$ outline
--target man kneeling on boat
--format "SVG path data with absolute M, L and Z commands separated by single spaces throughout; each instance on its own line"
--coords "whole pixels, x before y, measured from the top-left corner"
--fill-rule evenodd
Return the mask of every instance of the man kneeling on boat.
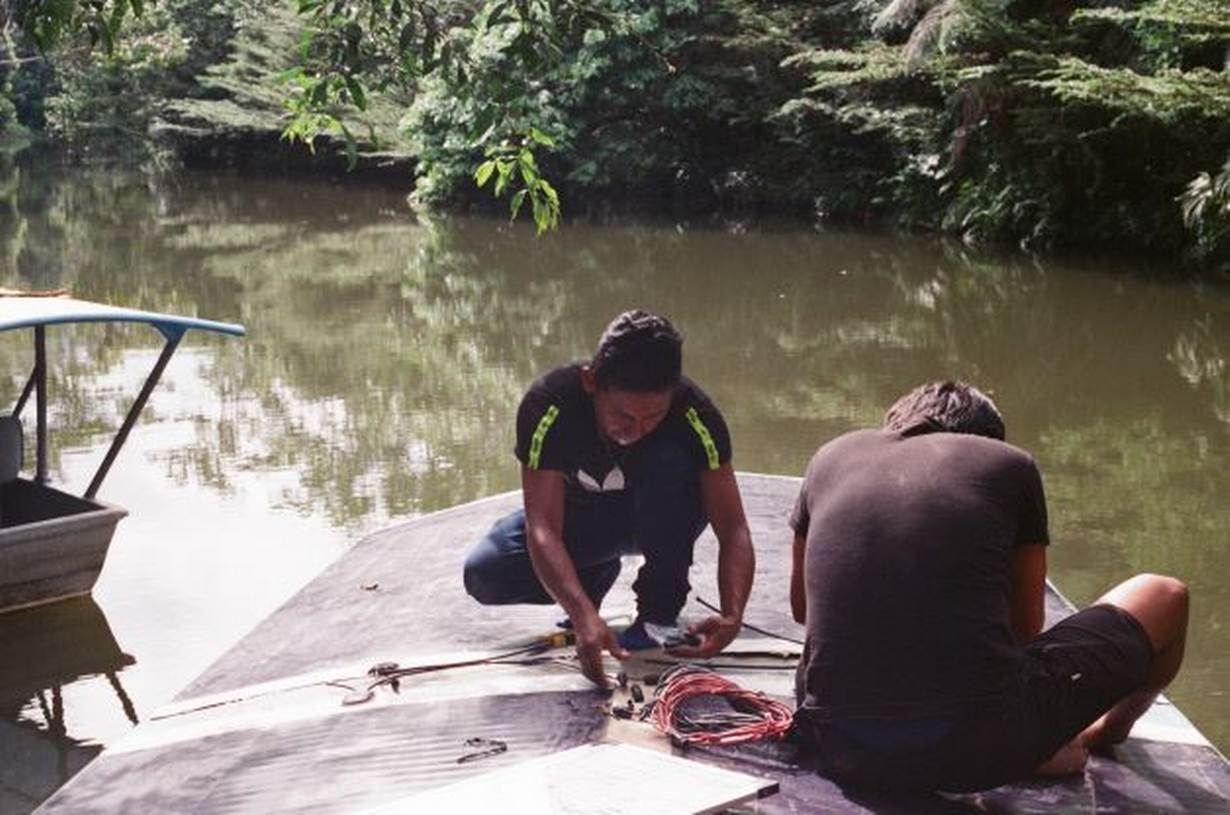
M 721 414 L 702 390 L 681 374 L 682 338 L 667 319 L 637 310 L 619 315 L 604 332 L 592 361 L 556 367 L 534 382 L 519 405 L 515 454 L 522 464 L 524 508 L 499 520 L 466 559 L 464 575 L 466 590 L 482 604 L 560 603 L 574 628 L 582 670 L 594 683 L 608 684 L 601 660 L 604 651 L 623 659 L 629 651 L 659 646 L 653 632 L 673 629 L 687 597 L 694 543 L 708 523 L 719 541 L 718 580 L 722 611 L 688 628 L 688 643 L 671 648 L 671 653 L 687 658 L 704 658 L 725 649 L 739 631 L 754 572 L 754 550 L 732 468 L 729 433 Z M 645 558 L 634 585 L 638 618 L 617 638 L 599 614 L 600 604 L 620 573 L 622 555 L 640 552 Z
M 821 447 L 810 463 L 790 522 L 795 532 L 791 598 L 795 619 L 806 625 L 806 645 L 797 676 L 797 729 L 826 775 L 857 785 L 965 791 L 989 788 L 1036 773 L 1055 774 L 1080 771 L 1091 750 L 1119 743 L 1177 672 L 1183 655 L 1188 603 L 1186 586 L 1172 578 L 1141 574 L 1110 590 L 1099 601 L 1042 633 L 1048 534 L 1042 480 L 1031 456 L 1004 442 L 1003 420 L 991 400 L 970 385 L 946 382 L 922 386 L 896 402 L 880 429 L 849 432 Z

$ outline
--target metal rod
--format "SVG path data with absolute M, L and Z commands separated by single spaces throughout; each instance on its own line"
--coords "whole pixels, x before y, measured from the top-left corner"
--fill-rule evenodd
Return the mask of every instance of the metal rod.
M 34 371 L 37 421 L 36 426 L 37 450 L 35 482 L 43 485 L 47 480 L 48 439 L 47 434 L 47 383 L 45 326 L 35 326 L 35 367 Z
M 35 386 L 36 376 L 37 371 L 33 369 L 14 408 L 11 415 L 16 418 L 19 418 Z
M 106 676 L 119 699 L 126 716 L 133 725 L 140 724 L 134 704 L 121 684 L 117 673 L 113 671 L 107 673 Z
M 128 413 L 122 425 L 98 470 L 94 476 L 84 496 L 87 500 L 94 498 L 103 481 L 160 377 L 182 338 L 182 333 L 169 338 L 159 358 Z

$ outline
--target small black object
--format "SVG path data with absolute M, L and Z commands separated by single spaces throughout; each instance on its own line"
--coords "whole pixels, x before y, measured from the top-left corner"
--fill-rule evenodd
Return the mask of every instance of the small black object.
M 640 685 L 633 683 L 630 688 L 632 700 L 639 704 L 644 702 L 644 693 Z
M 369 676 L 378 677 L 387 676 L 396 672 L 399 668 L 398 662 L 387 661 L 374 664 L 367 672 Z
M 681 630 L 675 630 L 668 635 L 662 643 L 663 647 L 668 648 L 674 648 L 682 645 L 695 646 L 700 644 L 700 637 Z
M 644 684 L 650 686 L 656 686 L 659 682 L 660 678 L 658 674 L 650 673 L 652 674 L 646 674 L 643 679 Z
M 610 711 L 614 718 L 627 720 L 632 718 L 632 712 L 628 707 L 617 706 Z
M 621 689 L 627 687 L 628 683 L 628 676 L 625 671 L 620 671 L 616 677 L 618 685 Z
M 455 763 L 462 764 L 501 754 L 507 751 L 508 747 L 506 742 L 496 739 L 488 739 L 480 737 L 468 738 L 464 743 L 466 747 L 482 748 L 458 757 Z

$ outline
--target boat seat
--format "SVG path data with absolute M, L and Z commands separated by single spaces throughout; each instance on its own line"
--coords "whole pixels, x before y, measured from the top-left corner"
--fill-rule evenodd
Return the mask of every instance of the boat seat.
M 23 457 L 23 434 L 20 419 L 12 415 L 0 416 L 0 485 L 7 484 L 16 478 L 21 469 Z
M 0 488 L 14 480 L 20 471 L 23 457 L 23 437 L 21 421 L 16 417 L 11 415 L 0 416 Z M 0 499 L 0 525 L 3 525 L 3 501 Z

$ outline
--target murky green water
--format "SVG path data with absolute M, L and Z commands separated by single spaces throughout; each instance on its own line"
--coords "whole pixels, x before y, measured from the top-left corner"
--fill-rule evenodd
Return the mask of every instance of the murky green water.
M 1188 580 L 1195 598 L 1188 661 L 1171 695 L 1217 745 L 1229 747 L 1230 575 L 1230 370 L 1230 288 L 1153 282 L 1130 265 L 988 259 L 923 240 L 812 230 L 675 225 L 569 226 L 549 238 L 480 218 L 416 224 L 399 193 L 332 185 L 211 176 L 179 177 L 155 184 L 109 173 L 62 173 L 0 163 L 0 286 L 68 287 L 79 297 L 245 323 L 248 339 L 189 338 L 99 496 L 131 510 L 118 532 L 94 599 L 37 619 L 0 622 L 0 811 L 27 811 L 93 754 L 166 700 L 359 536 L 388 522 L 518 486 L 511 425 L 519 396 L 533 376 L 557 362 L 585 355 L 610 315 L 636 305 L 669 314 L 686 334 L 685 368 L 721 405 L 732 428 L 738 469 L 799 475 L 817 444 L 854 427 L 875 423 L 895 396 L 923 380 L 960 376 L 991 390 L 1006 415 L 1011 440 L 1035 453 L 1045 475 L 1052 520 L 1051 576 L 1074 601 L 1087 602 L 1116 581 L 1148 569 Z M 49 334 L 54 427 L 53 480 L 82 491 L 161 342 L 151 329 L 91 326 Z M 0 399 L 12 404 L 27 374 L 28 337 L 0 336 Z

